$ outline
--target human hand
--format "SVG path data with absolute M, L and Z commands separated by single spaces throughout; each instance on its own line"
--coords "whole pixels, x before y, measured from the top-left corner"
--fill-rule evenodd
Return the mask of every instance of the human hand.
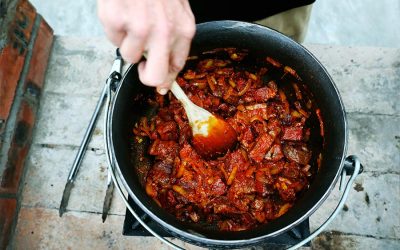
M 142 83 L 149 86 L 155 86 L 160 94 L 165 94 L 181 69 L 182 69 L 186 61 L 190 48 L 191 41 L 195 32 L 195 20 L 189 4 L 187 0 L 98 0 L 98 16 L 103 25 L 107 37 L 114 45 L 120 48 L 121 54 L 126 61 L 130 63 L 137 63 L 145 52 L 147 53 L 147 60 L 142 62 L 138 65 L 139 77 Z

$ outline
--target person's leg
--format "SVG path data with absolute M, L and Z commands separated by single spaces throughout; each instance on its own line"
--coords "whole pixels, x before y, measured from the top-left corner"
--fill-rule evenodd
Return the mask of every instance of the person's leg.
M 290 37 L 300 43 L 304 41 L 306 34 L 311 13 L 312 4 L 300 7 L 289 10 L 272 16 L 261 20 L 255 21 L 255 23 L 272 28 Z

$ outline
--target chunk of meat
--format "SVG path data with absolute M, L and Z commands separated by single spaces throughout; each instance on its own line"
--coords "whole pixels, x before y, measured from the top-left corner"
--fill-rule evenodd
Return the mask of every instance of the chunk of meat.
M 293 201 L 295 198 L 296 193 L 296 189 L 292 186 L 292 182 L 286 178 L 282 177 L 279 177 L 277 181 L 275 182 L 275 186 L 279 193 L 279 195 L 283 201 Z
M 218 197 L 214 199 L 211 203 L 214 213 L 219 214 L 233 214 L 240 213 L 240 211 L 234 206 L 231 203 L 227 198 L 228 197 L 222 196 L 224 197 Z
M 248 177 L 244 174 L 243 173 L 239 173 L 236 177 L 227 193 L 227 196 L 231 203 L 241 211 L 246 212 L 244 211 L 248 211 L 249 205 L 250 203 L 254 198 L 253 194 L 256 192 L 254 178 L 250 177 Z
M 222 195 L 226 192 L 227 188 L 227 186 L 222 180 L 219 176 L 210 176 L 206 181 L 205 188 L 208 192 L 208 196 L 213 197 Z
M 277 161 L 283 158 L 284 156 L 280 145 L 278 144 L 276 144 L 272 146 L 265 156 L 265 159 L 271 161 Z
M 149 154 L 155 156 L 157 160 L 163 161 L 169 163 L 173 163 L 175 158 L 178 154 L 178 144 L 174 141 L 169 141 L 155 140 L 150 146 L 149 150 Z
M 255 192 L 254 178 L 245 176 L 245 174 L 241 173 L 237 175 L 237 176 L 228 192 L 228 197 L 238 197 L 243 194 L 251 194 Z
M 255 189 L 258 194 L 263 197 L 265 197 L 274 193 L 274 189 L 273 184 L 274 182 L 272 176 L 266 171 L 262 170 L 258 170 L 257 172 L 256 170 L 255 185 Z
M 241 144 L 247 149 L 248 149 L 253 145 L 254 139 L 254 135 L 252 131 L 250 126 L 248 127 L 246 127 L 246 128 L 242 135 Z
M 181 161 L 184 161 L 191 165 L 193 167 L 203 167 L 204 162 L 202 159 L 193 148 L 191 145 L 186 142 L 180 151 L 179 154 Z
M 181 145 L 188 141 L 189 141 L 192 135 L 192 131 L 188 121 L 182 119 L 180 115 L 175 114 L 174 117 L 174 121 L 178 124 L 179 130 L 179 144 Z
M 268 82 L 268 86 L 257 89 L 254 94 L 254 100 L 257 102 L 265 102 L 270 99 L 276 96 L 278 91 L 278 90 L 277 86 L 275 82 L 271 81 L 269 84 Z
M 236 167 L 238 171 L 246 171 L 250 164 L 246 159 L 241 150 L 236 150 L 228 155 L 225 159 L 225 167 L 227 171 L 231 171 L 232 169 Z
M 263 199 L 259 198 L 257 198 L 252 202 L 251 206 L 251 210 L 252 214 L 256 219 L 257 221 L 262 223 L 263 222 L 267 219 L 266 218 L 265 214 L 263 210 L 264 210 L 264 203 Z
M 246 110 L 246 114 L 249 118 L 250 122 L 254 121 L 255 119 L 262 120 L 266 120 L 268 119 L 267 106 L 265 105 L 258 107 L 255 105 L 251 105 L 254 106 L 255 106 L 255 108 Z M 247 106 L 246 108 L 248 108 Z
M 149 172 L 147 177 L 146 184 L 146 191 L 150 196 L 155 197 L 157 194 L 156 190 L 160 188 L 167 188 L 169 184 L 171 172 L 172 172 L 172 165 L 166 163 L 161 161 L 157 161 L 153 166 Z
M 284 155 L 290 160 L 303 165 L 307 165 L 311 159 L 312 153 L 308 148 L 303 145 L 284 145 L 283 150 Z
M 167 121 L 165 122 L 164 122 L 157 124 L 156 129 L 160 137 L 160 139 L 165 141 L 172 140 L 177 140 L 178 136 L 177 129 L 177 124 L 173 121 Z
M 261 162 L 264 158 L 270 147 L 271 147 L 274 140 L 274 139 L 271 135 L 267 134 L 262 134 L 257 140 L 253 148 L 250 152 L 249 156 L 255 161 L 257 162 Z
M 297 141 L 301 141 L 303 138 L 303 128 L 301 127 L 283 127 L 282 132 L 283 132 L 282 139 L 283 140 Z

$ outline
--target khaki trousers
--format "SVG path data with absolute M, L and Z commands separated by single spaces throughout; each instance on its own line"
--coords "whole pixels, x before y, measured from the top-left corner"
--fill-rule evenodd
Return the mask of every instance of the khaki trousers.
M 296 41 L 300 43 L 304 41 L 306 35 L 312 8 L 312 4 L 303 6 L 286 11 L 269 17 L 261 20 L 255 21 L 255 23 L 272 28 L 290 37 Z

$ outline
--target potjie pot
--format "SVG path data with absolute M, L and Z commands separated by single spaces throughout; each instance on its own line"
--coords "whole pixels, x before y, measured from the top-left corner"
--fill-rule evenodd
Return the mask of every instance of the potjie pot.
M 324 144 L 321 150 L 322 160 L 320 167 L 308 190 L 297 200 L 295 205 L 284 215 L 273 221 L 250 230 L 235 232 L 226 232 L 196 224 L 178 221 L 175 217 L 162 209 L 147 195 L 143 186 L 143 172 L 140 164 L 148 164 L 150 160 L 137 160 L 137 154 L 141 152 L 147 152 L 146 145 L 135 145 L 132 139 L 133 135 L 132 129 L 134 125 L 142 116 L 154 114 L 154 110 L 145 100 L 154 93 L 153 89 L 140 83 L 136 65 L 131 65 L 126 72 L 113 95 L 114 86 L 109 86 L 108 95 L 108 104 L 105 125 L 106 152 L 114 181 L 121 195 L 121 188 L 125 189 L 139 207 L 163 228 L 173 236 L 196 245 L 215 248 L 230 248 L 256 245 L 292 228 L 310 216 L 327 198 L 341 175 L 343 179 L 346 174 L 353 174 L 347 184 L 343 197 L 334 213 L 325 224 L 331 221 L 336 214 L 340 211 L 352 183 L 357 175 L 362 171 L 362 167 L 355 156 L 346 157 L 348 135 L 345 109 L 337 88 L 328 73 L 318 60 L 307 50 L 299 44 L 278 32 L 262 26 L 248 23 L 232 21 L 218 21 L 198 24 L 196 34 L 193 40 L 190 54 L 194 55 L 212 49 L 230 47 L 248 49 L 253 56 L 263 58 L 270 56 L 284 65 L 288 65 L 296 71 L 312 94 L 320 110 L 324 124 Z M 155 234 L 147 225 L 136 216 L 135 211 L 128 207 L 136 218 L 151 232 Z M 177 247 L 156 234 L 156 236 L 168 244 Z M 318 231 L 312 234 L 308 241 L 323 229 L 322 226 Z

